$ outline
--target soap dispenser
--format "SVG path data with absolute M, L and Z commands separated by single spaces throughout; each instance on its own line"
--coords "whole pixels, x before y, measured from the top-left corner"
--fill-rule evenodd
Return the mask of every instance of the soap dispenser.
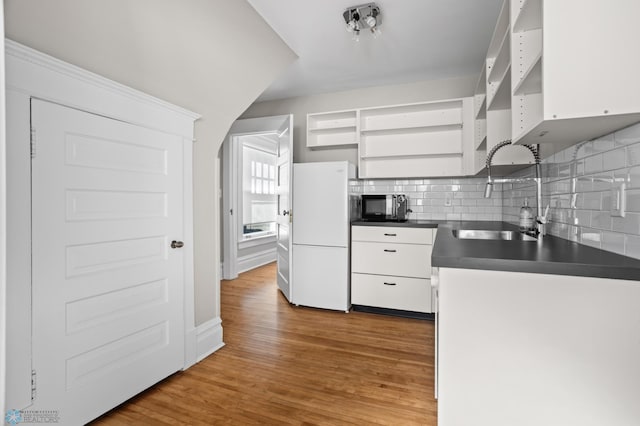
M 530 231 L 534 229 L 534 217 L 532 208 L 528 204 L 528 200 L 526 197 L 524 203 L 520 210 L 519 225 L 520 231 L 526 232 Z

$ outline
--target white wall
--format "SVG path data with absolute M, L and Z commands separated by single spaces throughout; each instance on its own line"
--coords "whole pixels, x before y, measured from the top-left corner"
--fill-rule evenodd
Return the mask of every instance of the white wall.
M 294 117 L 294 162 L 310 162 L 347 160 L 357 165 L 357 148 L 321 149 L 309 150 L 306 146 L 306 114 L 310 113 L 388 105 L 445 99 L 472 96 L 478 76 L 473 76 L 451 79 L 426 81 L 415 83 L 396 85 L 382 86 L 279 100 L 260 102 L 254 103 L 242 114 L 241 119 L 293 113 Z
M 219 175 L 216 160 L 219 148 L 231 124 L 296 56 L 271 29 L 245 0 L 192 0 L 185 2 L 170 0 L 96 0 L 91 2 L 68 0 L 45 1 L 33 0 L 7 0 L 5 7 L 7 37 L 53 56 L 201 114 L 202 118 L 196 125 L 195 133 L 197 141 L 194 147 L 194 205 L 196 325 L 218 316 L 219 281 L 215 259 L 219 257 L 218 210 Z

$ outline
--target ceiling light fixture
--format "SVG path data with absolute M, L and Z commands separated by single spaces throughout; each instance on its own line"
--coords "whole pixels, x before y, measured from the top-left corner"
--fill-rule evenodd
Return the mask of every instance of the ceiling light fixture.
M 345 22 L 347 31 L 353 34 L 353 39 L 358 42 L 361 28 L 369 28 L 374 37 L 375 38 L 381 34 L 379 27 L 381 23 L 380 9 L 374 2 L 362 5 L 347 8 L 343 13 L 343 17 Z

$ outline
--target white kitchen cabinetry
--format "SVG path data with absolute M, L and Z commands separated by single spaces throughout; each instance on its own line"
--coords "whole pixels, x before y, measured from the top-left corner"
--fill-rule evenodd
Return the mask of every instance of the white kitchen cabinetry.
M 485 166 L 487 154 L 487 123 L 486 104 L 487 100 L 486 87 L 486 69 L 484 66 L 474 92 L 474 142 L 473 149 L 470 153 L 471 158 L 470 163 L 471 169 L 469 174 L 478 174 Z
M 640 418 L 640 368 L 638 364 L 640 357 L 640 283 L 636 281 L 512 272 L 447 268 L 440 267 L 438 291 L 438 425 L 512 426 L 569 425 L 591 426 L 612 425 L 637 425 Z
M 495 146 L 504 140 L 511 139 L 512 129 L 512 100 L 511 96 L 512 54 L 511 29 L 510 22 L 510 0 L 505 0 L 499 16 L 487 54 L 484 73 L 486 77 L 486 140 L 485 152 L 489 152 Z M 497 152 L 492 161 L 492 165 L 499 166 L 516 166 L 516 168 L 533 163 L 533 158 L 525 147 L 510 147 Z M 504 169 L 505 174 L 513 171 L 513 167 Z M 493 172 L 502 170 L 498 166 Z
M 359 111 L 355 110 L 341 111 L 307 114 L 307 147 L 312 148 L 350 146 L 356 147 L 359 139 L 358 124 Z
M 421 228 L 375 226 L 352 226 L 352 239 L 351 290 L 352 304 L 425 313 L 432 312 L 430 277 L 431 275 L 431 255 L 434 233 L 433 229 Z
M 640 80 L 638 76 L 640 56 L 632 49 L 640 38 L 640 27 L 637 23 L 640 12 L 640 1 L 624 0 L 612 3 L 599 0 L 510 0 L 511 7 L 512 101 L 512 131 L 514 143 L 523 144 L 552 143 L 564 146 L 603 135 L 640 120 Z
M 471 172 L 465 161 L 465 154 L 473 149 L 473 97 L 441 101 L 360 109 L 359 178 L 426 177 L 449 176 L 461 176 Z

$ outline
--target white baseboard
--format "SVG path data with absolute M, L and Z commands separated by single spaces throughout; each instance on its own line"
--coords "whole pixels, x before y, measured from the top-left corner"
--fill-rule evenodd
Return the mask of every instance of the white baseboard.
M 267 264 L 276 261 L 277 257 L 277 250 L 275 247 L 260 252 L 238 258 L 238 273 L 245 272 Z
M 197 349 L 197 362 L 201 361 L 224 346 L 223 337 L 223 329 L 221 323 L 221 319 L 217 317 L 202 324 L 196 327 L 197 343 L 196 345 Z
M 185 332 L 185 358 L 183 370 L 187 369 L 194 365 L 197 361 L 197 330 L 195 327 L 190 329 Z

